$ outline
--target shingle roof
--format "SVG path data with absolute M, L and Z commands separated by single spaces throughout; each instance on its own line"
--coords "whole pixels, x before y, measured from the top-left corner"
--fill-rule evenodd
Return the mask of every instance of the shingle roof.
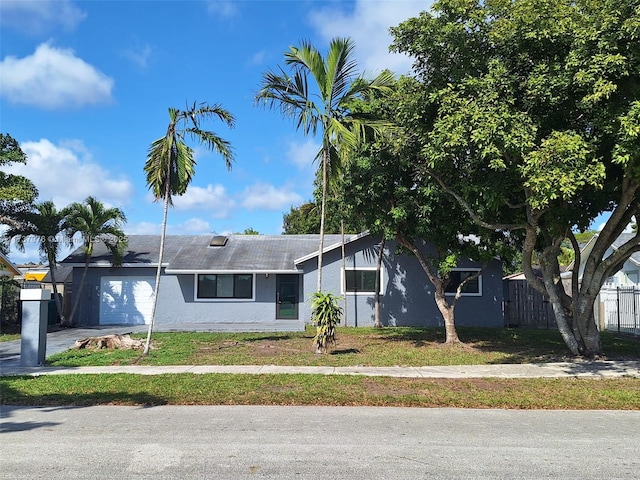
M 226 245 L 215 247 L 208 246 L 213 235 L 166 235 L 163 264 L 167 266 L 168 273 L 183 271 L 277 271 L 296 270 L 295 260 L 318 251 L 319 235 L 229 235 Z M 160 239 L 159 235 L 130 235 L 128 239 L 128 244 L 122 263 L 126 266 L 157 266 Z M 99 242 L 95 245 L 90 265 L 110 265 L 111 257 L 103 244 Z M 77 249 L 60 263 L 65 264 L 84 264 L 84 255 L 81 249 Z M 325 247 L 341 242 L 341 235 L 325 235 Z
M 612 243 L 612 247 L 617 250 L 619 248 L 625 243 L 633 238 L 637 234 L 633 233 L 623 233 Z M 636 252 L 631 255 L 630 259 L 637 264 L 640 265 L 640 252 Z

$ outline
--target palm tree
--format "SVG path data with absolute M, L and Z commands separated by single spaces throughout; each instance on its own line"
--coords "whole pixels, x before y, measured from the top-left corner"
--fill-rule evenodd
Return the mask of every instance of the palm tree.
M 82 237 L 82 246 L 85 256 L 85 263 L 78 291 L 73 293 L 75 298 L 68 322 L 72 324 L 79 302 L 86 278 L 90 261 L 96 242 L 103 242 L 112 257 L 112 262 L 114 266 L 120 265 L 124 249 L 127 243 L 122 227 L 126 221 L 126 216 L 120 208 L 107 208 L 96 198 L 89 196 L 82 203 L 74 202 L 68 208 L 68 220 L 67 237 L 70 245 L 74 244 L 74 236 L 79 233 Z
M 279 108 L 283 115 L 292 119 L 305 136 L 320 133 L 322 139 L 321 148 L 316 158 L 321 161 L 321 177 L 322 191 L 320 237 L 317 292 L 321 292 L 325 213 L 328 177 L 338 175 L 343 162 L 363 138 L 366 128 L 378 133 L 389 125 L 383 122 L 374 120 L 367 114 L 351 111 L 350 106 L 354 101 L 367 98 L 376 92 L 385 94 L 390 91 L 393 80 L 392 72 L 385 71 L 369 82 L 356 74 L 356 62 L 354 56 L 355 43 L 349 38 L 334 38 L 330 43 L 326 58 L 308 42 L 302 42 L 301 47 L 290 47 L 290 51 L 285 54 L 285 64 L 292 69 L 292 77 L 280 67 L 278 72 L 268 71 L 263 74 L 261 88 L 254 100 L 271 108 Z M 315 88 L 310 88 L 310 80 Z
M 60 236 L 68 227 L 67 221 L 68 209 L 58 211 L 52 200 L 36 203 L 28 210 L 20 212 L 15 218 L 16 224 L 7 230 L 3 235 L 8 241 L 15 240 L 19 250 L 24 252 L 27 239 L 37 239 L 39 251 L 46 260 L 49 266 L 57 313 L 63 325 L 66 324 L 58 291 L 56 275 L 57 259 L 60 249 Z
M 210 105 L 203 103 L 197 106 L 195 102 L 192 107 L 187 106 L 184 111 L 169 107 L 170 121 L 165 135 L 154 141 L 150 147 L 144 168 L 148 187 L 152 190 L 155 201 L 163 200 L 164 204 L 159 256 L 156 273 L 152 311 L 143 355 L 148 355 L 155 317 L 165 241 L 168 210 L 169 205 L 173 205 L 172 196 L 185 194 L 195 172 L 195 162 L 192 149 L 185 143 L 185 135 L 189 137 L 222 156 L 228 169 L 231 169 L 234 158 L 230 143 L 220 137 L 212 131 L 202 130 L 200 126 L 201 121 L 211 118 L 217 118 L 233 128 L 235 122 L 234 116 L 219 105 Z

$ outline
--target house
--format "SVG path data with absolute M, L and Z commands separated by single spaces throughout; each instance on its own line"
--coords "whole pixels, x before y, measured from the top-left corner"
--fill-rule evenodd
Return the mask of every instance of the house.
M 166 238 L 155 325 L 158 330 L 285 331 L 303 330 L 310 319 L 310 298 L 317 287 L 318 235 L 263 235 L 195 236 L 173 235 Z M 133 235 L 128 237 L 128 245 L 121 266 L 113 268 L 105 246 L 98 242 L 89 265 L 75 321 L 78 325 L 142 325 L 150 321 L 160 236 Z M 374 288 L 379 240 L 365 233 L 345 238 L 345 259 L 343 268 L 341 236 L 326 234 L 323 258 L 323 291 L 346 297 L 347 325 L 352 326 L 371 326 L 374 319 Z M 395 241 L 386 243 L 380 286 L 382 324 L 393 326 L 442 326 L 443 320 L 434 302 L 434 290 L 416 258 L 407 254 L 397 255 Z M 476 282 L 471 282 L 456 308 L 457 325 L 503 326 L 501 264 L 497 260 L 490 263 Z M 79 248 L 60 263 L 72 268 L 72 290 L 77 292 L 84 268 L 84 254 Z M 481 266 L 466 260 L 457 270 L 460 276 Z
M 597 323 L 601 329 L 614 330 L 619 332 L 623 331 L 636 335 L 640 335 L 640 252 L 635 252 L 629 257 L 615 274 L 607 278 L 601 289 L 594 311 Z M 621 233 L 603 255 L 606 258 L 636 235 L 635 233 Z M 581 263 L 578 268 L 579 281 L 581 281 L 587 258 L 597 239 L 596 234 L 586 245 L 581 252 Z
M 5 277 L 9 277 L 11 278 L 22 275 L 22 273 L 17 266 L 12 263 L 7 257 L 7 256 L 0 252 L 0 276 Z

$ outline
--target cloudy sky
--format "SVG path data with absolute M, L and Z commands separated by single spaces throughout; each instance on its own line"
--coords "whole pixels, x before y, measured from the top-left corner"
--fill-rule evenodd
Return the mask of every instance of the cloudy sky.
M 220 157 L 196 147 L 197 171 L 188 193 L 177 199 L 169 215 L 169 233 L 198 234 L 240 232 L 250 227 L 264 234 L 281 234 L 282 214 L 311 197 L 318 139 L 304 137 L 289 120 L 281 118 L 278 112 L 255 107 L 253 102 L 263 71 L 278 68 L 288 47 L 307 39 L 324 52 L 331 37 L 348 36 L 355 40 L 359 68 L 371 77 L 387 67 L 402 75 L 410 70 L 410 58 L 390 54 L 388 29 L 430 7 L 431 1 L 387 0 L 138 1 L 2 0 L 0 7 L 0 106 L 2 131 L 16 138 L 29 159 L 27 165 L 12 167 L 9 172 L 29 176 L 40 190 L 40 200 L 53 200 L 59 208 L 93 195 L 109 206 L 121 207 L 129 219 L 124 231 L 129 234 L 160 233 L 161 205 L 154 203 L 145 183 L 143 168 L 149 144 L 166 132 L 169 107 L 184 108 L 188 102 L 219 103 L 237 118 L 234 130 L 217 121 L 207 126 L 233 144 L 236 160 L 230 173 Z M 39 260 L 31 244 L 24 254 L 13 250 L 10 258 L 16 263 Z

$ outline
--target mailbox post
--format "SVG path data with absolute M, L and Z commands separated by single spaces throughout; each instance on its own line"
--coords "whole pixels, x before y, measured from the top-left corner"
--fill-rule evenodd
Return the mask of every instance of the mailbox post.
M 51 297 L 51 292 L 43 289 L 21 289 L 20 294 L 20 299 L 22 303 L 22 320 L 21 343 L 20 366 L 40 366 L 44 365 L 46 357 L 46 347 L 48 316 L 48 303 Z

